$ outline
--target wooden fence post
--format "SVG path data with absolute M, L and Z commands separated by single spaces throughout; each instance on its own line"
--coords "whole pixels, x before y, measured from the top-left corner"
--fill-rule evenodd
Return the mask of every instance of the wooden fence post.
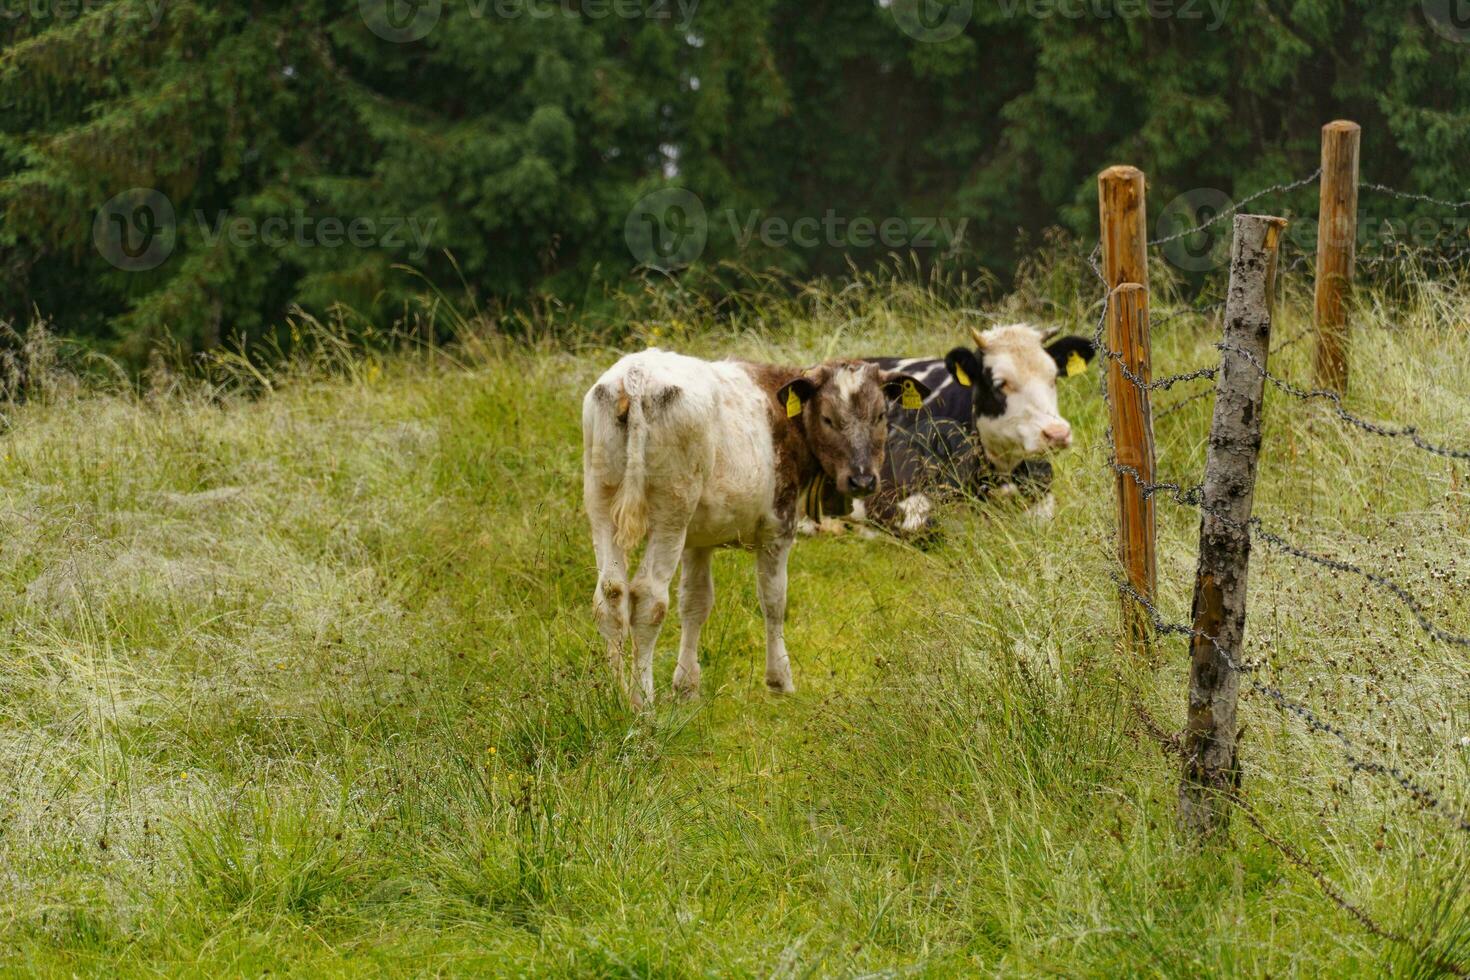
M 1240 664 L 1245 625 L 1251 513 L 1262 427 L 1262 410 L 1278 246 L 1287 221 L 1279 217 L 1236 215 L 1231 268 L 1224 320 L 1224 349 L 1219 375 L 1205 474 L 1198 565 L 1193 604 L 1193 630 L 1183 771 L 1179 794 L 1179 816 L 1183 829 L 1206 838 L 1228 826 L 1228 799 L 1239 785 L 1236 717 L 1239 677 L 1232 664 Z
M 1114 166 L 1099 175 L 1099 199 L 1103 274 L 1109 290 L 1106 345 L 1119 356 L 1105 357 L 1116 462 L 1134 473 L 1117 473 L 1118 554 L 1133 589 L 1152 602 L 1156 592 L 1155 506 L 1140 484 L 1155 482 L 1155 458 L 1149 392 L 1125 376 L 1124 370 L 1146 384 L 1151 380 L 1151 358 L 1146 233 L 1145 177 L 1141 171 L 1131 166 Z M 1124 648 L 1138 656 L 1151 657 L 1151 625 L 1145 609 L 1125 594 L 1121 609 Z
M 1359 170 L 1360 125 L 1350 121 L 1336 120 L 1322 128 L 1320 193 L 1314 309 L 1317 335 L 1315 370 L 1317 386 L 1342 393 L 1347 390 L 1349 331 L 1347 311 L 1354 276 Z

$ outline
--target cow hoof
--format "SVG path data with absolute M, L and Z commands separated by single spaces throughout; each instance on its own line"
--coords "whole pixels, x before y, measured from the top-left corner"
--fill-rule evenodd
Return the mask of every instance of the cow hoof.
M 673 679 L 673 689 L 676 696 L 683 700 L 694 700 L 699 698 L 701 678 L 699 669 L 685 673 L 682 667 L 677 667 Z
M 767 686 L 773 693 L 782 694 L 790 694 L 796 692 L 796 687 L 788 672 L 785 676 L 768 676 L 766 679 Z

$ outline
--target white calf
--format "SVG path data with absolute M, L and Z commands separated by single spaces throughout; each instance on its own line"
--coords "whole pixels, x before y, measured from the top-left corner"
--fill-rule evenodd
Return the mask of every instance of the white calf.
M 669 584 L 681 559 L 680 612 L 683 628 L 673 687 L 688 696 L 699 689 L 698 640 L 713 603 L 711 556 L 715 547 L 736 545 L 756 552 L 759 596 L 766 628 L 766 682 L 774 691 L 794 691 L 784 636 L 786 569 L 800 498 L 828 485 L 846 497 L 864 497 L 876 490 L 886 439 L 886 399 L 899 398 L 916 406 L 928 390 L 910 377 L 855 361 L 830 362 L 805 371 L 737 361 L 709 362 L 654 349 L 620 359 L 588 392 L 583 403 L 584 494 L 599 571 L 593 607 L 617 681 L 622 686 L 626 639 L 631 635 L 637 670 L 630 697 L 638 707 L 653 700 L 653 651 L 667 609 Z M 630 580 L 629 554 L 645 538 L 647 544 L 636 574 Z

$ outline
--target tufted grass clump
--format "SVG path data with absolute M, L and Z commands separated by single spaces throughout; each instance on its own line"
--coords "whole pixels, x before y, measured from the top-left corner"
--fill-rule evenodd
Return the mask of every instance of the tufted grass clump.
M 1179 638 L 1160 639 L 1155 663 L 1132 662 L 1114 649 L 1113 488 L 1096 370 L 1061 387 L 1078 446 L 1056 460 L 1057 516 L 1042 524 L 1007 502 L 946 504 L 939 539 L 921 546 L 852 534 L 800 541 L 792 557 L 788 638 L 799 693 L 775 698 L 764 686 L 762 632 L 750 559 L 732 551 L 716 557 L 716 607 L 703 635 L 704 698 L 689 704 L 669 698 L 677 617 L 662 636 L 656 709 L 635 715 L 612 688 L 589 607 L 595 572 L 580 503 L 579 397 L 620 352 L 655 343 L 695 354 L 806 362 L 839 354 L 944 354 L 974 322 L 1021 316 L 1091 335 L 1098 312 L 1090 282 L 1040 261 L 1014 295 L 990 304 L 978 285 L 889 275 L 800 287 L 756 280 L 719 305 L 661 288 L 640 297 L 639 314 L 590 336 L 530 322 L 515 341 L 467 317 L 449 347 L 357 345 L 328 324 L 301 321 L 298 353 L 268 366 L 239 354 L 190 371 L 156 370 L 142 388 L 32 372 L 32 396 L 5 406 L 0 457 L 0 966 L 17 974 L 757 976 L 892 975 L 1435 975 L 1470 964 L 1464 869 L 1470 838 L 1259 695 L 1243 700 L 1245 795 L 1271 838 L 1288 844 L 1396 940 L 1372 935 L 1246 820 L 1233 821 L 1230 846 L 1200 849 L 1174 830 L 1178 764 L 1148 736 L 1137 706 L 1175 730 L 1183 719 L 1187 661 Z M 1382 761 L 1432 788 L 1446 811 L 1470 813 L 1470 677 L 1465 650 L 1435 642 L 1383 591 L 1258 546 L 1252 562 L 1248 654 L 1274 684 Z M 1256 511 L 1268 527 L 1306 547 L 1373 568 L 1414 591 L 1445 630 L 1470 631 L 1470 473 L 1465 465 L 1344 426 L 1325 409 L 1270 390 Z M 1470 288 L 1443 280 L 1358 298 L 1350 408 L 1367 418 L 1414 424 L 1433 442 L 1470 445 Z M 1160 477 L 1191 484 L 1202 474 L 1211 405 L 1199 382 L 1155 395 Z M 1159 498 L 1160 608 L 1173 620 L 1188 618 L 1199 514 Z M 1218 318 L 1190 314 L 1162 288 L 1156 298 L 1155 373 L 1186 371 L 1215 361 Z M 1311 311 L 1304 283 L 1286 277 L 1275 327 L 1278 344 L 1302 334 Z M 1311 378 L 1309 336 L 1274 353 L 1273 370 L 1299 383 Z

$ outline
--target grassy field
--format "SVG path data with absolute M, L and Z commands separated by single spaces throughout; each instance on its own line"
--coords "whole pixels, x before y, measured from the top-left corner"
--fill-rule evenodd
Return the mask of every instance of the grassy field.
M 1130 706 L 1135 696 L 1171 728 L 1183 723 L 1184 643 L 1162 641 L 1157 665 L 1127 661 L 1115 651 L 1111 478 L 1096 370 L 1062 387 L 1078 446 L 1057 460 L 1057 517 L 1041 524 L 1012 507 L 956 504 L 942 511 L 943 538 L 926 548 L 850 535 L 799 542 L 792 559 L 789 641 L 798 694 L 778 699 L 764 689 L 762 632 L 749 555 L 720 553 L 700 702 L 669 699 L 677 617 L 661 637 L 656 710 L 637 717 L 611 691 L 589 603 L 596 573 L 580 505 L 579 397 L 619 351 L 649 344 L 802 363 L 838 353 L 941 354 L 964 336 L 960 304 L 908 283 L 868 282 L 756 304 L 717 324 L 702 305 L 671 303 L 602 344 L 475 339 L 443 351 L 378 355 L 318 346 L 318 356 L 267 371 L 225 363 L 213 383 L 155 375 L 150 394 L 34 377 L 35 397 L 5 410 L 0 482 L 0 966 L 10 974 L 657 976 L 998 975 L 1302 976 L 1434 975 L 1436 958 L 1470 965 L 1466 833 L 1415 806 L 1388 779 L 1348 769 L 1338 744 L 1256 696 L 1243 702 L 1245 791 L 1272 836 L 1300 848 L 1343 894 L 1407 942 L 1373 937 L 1239 817 L 1229 847 L 1200 851 L 1173 830 L 1178 768 L 1142 730 Z M 1432 642 L 1382 593 L 1258 546 L 1253 566 L 1249 652 L 1270 661 L 1262 675 L 1463 811 L 1470 808 L 1470 651 Z M 1257 514 L 1299 543 L 1373 567 L 1432 597 L 1432 615 L 1447 628 L 1470 633 L 1470 488 L 1465 467 L 1342 425 L 1324 411 L 1271 392 Z M 1434 441 L 1470 445 L 1470 291 L 1426 287 L 1392 302 L 1368 295 L 1356 338 L 1352 407 L 1371 417 L 1416 423 Z M 1170 619 L 1187 618 L 1198 514 L 1160 500 L 1161 604 Z M 1156 423 L 1161 475 L 1193 484 L 1202 471 L 1211 402 L 1202 398 Z M 1001 309 L 1092 333 L 1091 302 L 1039 276 Z M 1158 374 L 1211 364 L 1215 326 L 1183 316 L 1156 327 Z M 1310 378 L 1309 341 L 1276 354 L 1272 367 L 1293 380 Z M 1294 286 L 1278 314 L 1277 338 L 1299 333 L 1307 306 Z M 1197 383 L 1156 396 L 1160 409 L 1199 389 Z

